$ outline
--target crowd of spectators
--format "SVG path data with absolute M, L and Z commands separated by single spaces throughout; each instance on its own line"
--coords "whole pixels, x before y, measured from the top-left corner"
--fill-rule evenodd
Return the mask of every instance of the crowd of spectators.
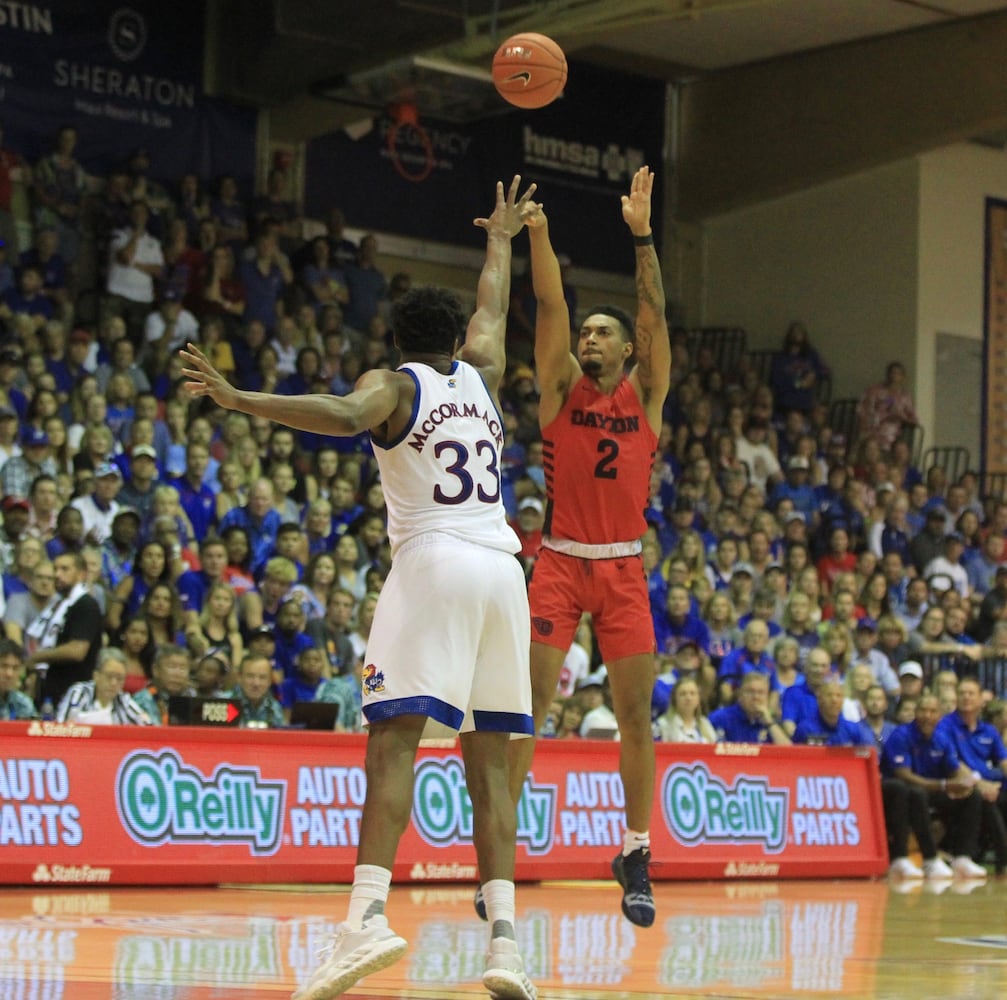
M 295 702 L 321 698 L 338 703 L 337 728 L 359 729 L 359 680 L 373 610 L 390 564 L 383 494 L 368 440 L 324 438 L 192 401 L 182 389 L 178 347 L 195 341 L 237 385 L 279 393 L 347 393 L 363 370 L 394 364 L 388 311 L 411 281 L 405 272 L 387 279 L 378 265 L 376 237 L 348 240 L 342 211 L 335 207 L 311 239 L 281 168 L 271 170 L 263 196 L 244 200 L 232 177 L 217 178 L 211 196 L 193 173 L 166 187 L 154 181 L 145 150 L 103 179 L 90 176 L 75 158 L 76 130 L 61 128 L 51 155 L 30 166 L 6 149 L 0 159 L 0 563 L 5 642 L 0 653 L 0 710 L 12 718 L 35 714 L 118 723 L 166 723 L 168 697 L 179 694 L 232 696 L 248 725 L 284 725 Z M 918 422 L 899 362 L 863 394 L 852 440 L 833 431 L 822 391 L 830 370 L 801 323 L 790 325 L 763 381 L 751 356 L 726 369 L 712 350 L 673 335 L 673 382 L 652 474 L 643 551 L 657 640 L 653 710 L 655 740 L 828 741 L 837 685 L 842 718 L 883 753 L 893 725 L 915 726 L 933 703 L 946 720 L 959 711 L 959 678 L 978 676 L 982 710 L 1003 733 L 1007 643 L 1007 502 L 980 494 L 976 473 L 949 483 L 943 469 L 913 466 L 910 431 Z M 505 385 L 502 487 L 527 574 L 532 574 L 547 512 L 535 371 L 517 356 Z M 566 663 L 544 736 L 616 735 L 604 675 L 586 619 Z M 515 341 L 527 344 L 533 302 L 518 281 L 512 317 Z M 28 186 L 33 216 L 11 224 L 10 182 Z

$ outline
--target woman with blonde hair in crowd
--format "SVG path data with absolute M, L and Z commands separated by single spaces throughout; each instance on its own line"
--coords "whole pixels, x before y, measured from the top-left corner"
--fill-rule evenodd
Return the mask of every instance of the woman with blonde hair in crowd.
M 698 682 L 691 677 L 682 677 L 676 684 L 672 691 L 668 709 L 657 721 L 661 742 L 678 743 L 711 744 L 716 742 L 716 734 L 710 722 L 702 712 L 701 701 L 701 694 Z
M 226 582 L 220 581 L 210 587 L 205 597 L 203 607 L 198 617 L 198 624 L 186 631 L 187 644 L 196 659 L 211 649 L 227 653 L 231 672 L 237 670 L 244 655 L 244 647 L 239 625 L 237 610 L 237 596 L 233 588 Z
M 799 573 L 795 584 L 795 588 L 806 595 L 810 602 L 810 620 L 817 625 L 822 619 L 822 610 L 821 606 L 822 600 L 821 586 L 816 566 L 809 565 Z
M 801 651 L 799 643 L 791 636 L 785 634 L 778 637 L 772 647 L 772 655 L 774 660 L 777 685 L 770 695 L 770 708 L 774 715 L 779 716 L 780 702 L 785 691 L 796 684 L 800 685 L 805 683 L 801 669 L 800 656 Z
M 230 510 L 244 505 L 247 498 L 247 491 L 243 484 L 243 477 L 241 468 L 236 460 L 228 458 L 221 462 L 217 470 L 217 480 L 220 488 L 217 492 L 215 500 L 217 522 L 219 523 Z
M 670 565 L 673 561 L 680 560 L 686 564 L 687 570 L 684 585 L 691 590 L 691 586 L 695 579 L 701 576 L 706 577 L 706 556 L 702 538 L 698 532 L 692 529 L 682 531 L 674 548 L 662 565 L 662 574 L 667 582 L 669 578 L 668 570 Z
M 867 714 L 865 701 L 867 692 L 876 683 L 869 663 L 860 662 L 851 666 L 844 676 L 843 685 L 845 698 L 842 713 L 844 717 L 854 722 L 859 722 L 865 719 Z
M 239 440 L 234 447 L 231 455 L 236 461 L 241 473 L 241 489 L 247 492 L 255 482 L 262 478 L 260 451 L 258 443 L 253 435 L 249 434 Z
M 844 680 L 853 655 L 853 648 L 852 633 L 847 626 L 838 622 L 832 622 L 824 627 L 821 638 L 821 644 L 828 652 L 833 670 L 840 678 Z

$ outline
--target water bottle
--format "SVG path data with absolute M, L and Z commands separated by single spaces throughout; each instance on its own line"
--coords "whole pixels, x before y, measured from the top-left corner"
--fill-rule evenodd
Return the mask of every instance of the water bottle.
M 556 734 L 556 726 L 554 717 L 551 714 L 547 715 L 540 734 L 544 738 L 553 738 Z
M 40 709 L 41 719 L 44 721 L 53 721 L 55 718 L 55 710 L 52 698 L 46 697 L 43 702 Z

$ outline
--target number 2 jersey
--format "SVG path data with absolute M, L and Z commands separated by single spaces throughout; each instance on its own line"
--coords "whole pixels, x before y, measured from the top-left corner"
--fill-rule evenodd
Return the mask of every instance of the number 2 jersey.
M 597 546 L 640 539 L 646 529 L 644 514 L 648 499 L 650 474 L 658 439 L 647 419 L 646 413 L 629 379 L 624 376 L 610 396 L 601 393 L 592 379 L 584 375 L 574 384 L 566 401 L 556 418 L 542 432 L 548 506 L 543 535 Z
M 416 393 L 410 422 L 395 440 L 383 441 L 372 437 L 387 508 L 387 527 L 393 555 L 407 541 L 426 532 L 442 532 L 464 540 L 514 554 L 520 550 L 518 538 L 507 522 L 500 489 L 500 455 L 504 438 L 502 418 L 478 370 L 465 362 L 455 361 L 446 376 L 426 364 L 410 362 L 398 368 L 415 381 Z

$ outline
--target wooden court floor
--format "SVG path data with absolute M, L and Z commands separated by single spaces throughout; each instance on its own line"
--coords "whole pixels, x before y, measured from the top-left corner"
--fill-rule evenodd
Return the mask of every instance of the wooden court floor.
M 816 881 L 769 883 L 658 883 L 658 919 L 653 928 L 641 931 L 622 919 L 614 883 L 552 883 L 518 887 L 519 934 L 529 971 L 543 999 L 644 1000 L 681 997 L 762 998 L 834 996 L 861 998 L 1007 998 L 1007 880 L 893 887 L 884 881 Z M 0 889 L 0 1000 L 232 1000 L 286 997 L 314 963 L 314 952 L 345 913 L 346 887 L 301 886 L 188 889 Z M 411 943 L 402 961 L 358 985 L 345 996 L 364 1000 L 441 1000 L 485 996 L 480 980 L 486 928 L 473 914 L 470 886 L 394 887 L 388 912 L 392 926 Z

